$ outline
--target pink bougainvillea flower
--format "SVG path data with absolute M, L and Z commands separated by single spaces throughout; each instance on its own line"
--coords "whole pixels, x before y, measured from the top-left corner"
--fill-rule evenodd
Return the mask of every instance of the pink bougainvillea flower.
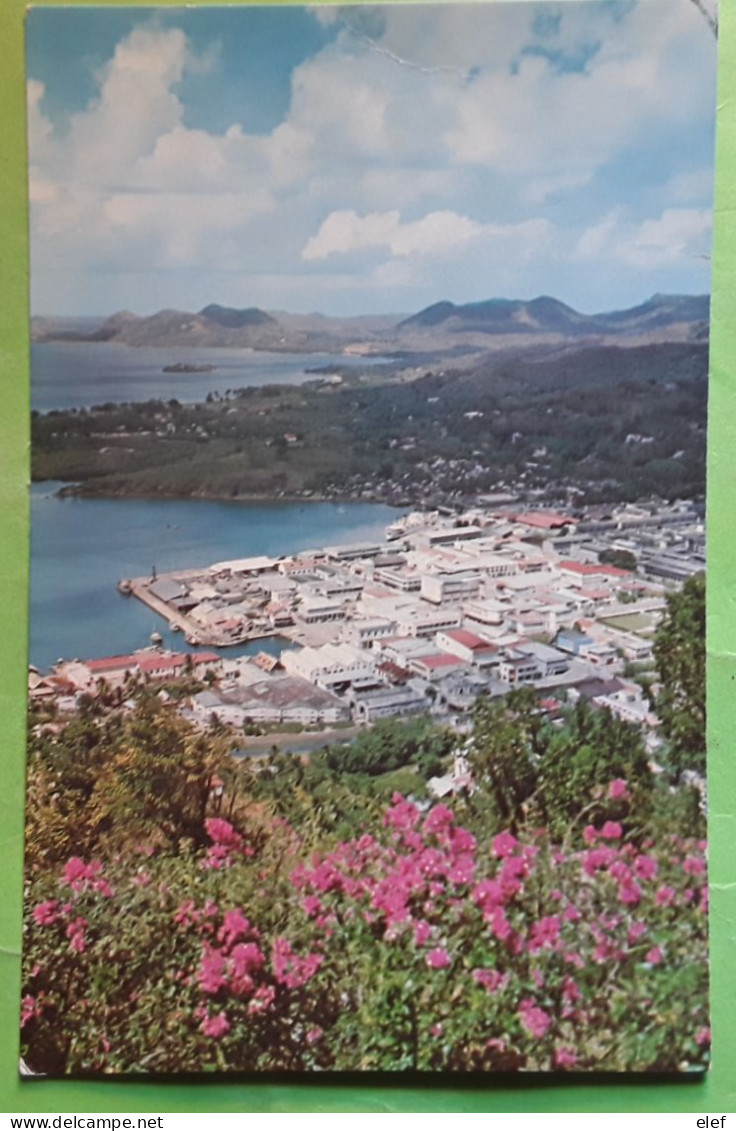
M 439 834 L 454 824 L 455 818 L 451 810 L 443 804 L 439 804 L 434 806 L 428 814 L 424 822 L 424 829 L 426 833 L 435 834 Z
M 606 821 L 600 831 L 601 838 L 610 839 L 619 839 L 622 835 L 622 827 L 617 821 Z
M 652 965 L 657 965 L 663 960 L 663 953 L 659 946 L 654 946 L 647 953 L 645 961 Z
M 102 864 L 98 861 L 91 861 L 88 865 L 80 857 L 71 857 L 66 863 L 63 873 L 63 881 L 71 887 L 77 893 L 84 891 L 89 883 L 97 878 L 102 870 Z
M 426 963 L 430 968 L 439 969 L 449 966 L 451 962 L 450 956 L 446 950 L 442 948 L 435 948 L 428 953 L 425 959 Z
M 502 905 L 505 900 L 504 892 L 500 884 L 495 880 L 484 879 L 477 884 L 473 890 L 472 895 L 473 900 L 485 910 L 492 907 Z
M 226 984 L 225 971 L 225 957 L 221 951 L 206 944 L 199 968 L 199 981 L 202 992 L 209 994 L 215 994 Z
M 540 1039 L 545 1036 L 552 1022 L 549 1014 L 535 1004 L 533 999 L 527 998 L 520 1003 L 518 1014 L 522 1025 L 531 1036 Z
M 25 1027 L 29 1021 L 40 1014 L 36 998 L 30 995 L 23 996 L 21 1004 L 21 1028 Z
M 587 844 L 593 844 L 596 840 L 598 835 L 596 830 L 592 825 L 587 825 L 583 831 L 583 838 Z
M 702 1047 L 711 1043 L 711 1031 L 710 1027 L 702 1027 L 695 1033 L 695 1041 L 697 1045 Z
M 324 1035 L 324 1031 L 318 1026 L 313 1026 L 306 1032 L 306 1040 L 309 1045 L 312 1045 L 321 1040 Z
M 617 778 L 610 782 L 608 789 L 609 797 L 613 800 L 626 800 L 629 796 L 628 785 L 625 779 Z
M 268 985 L 264 985 L 257 989 L 248 1005 L 248 1014 L 253 1015 L 262 1013 L 268 1010 L 272 1005 L 276 995 L 275 987 Z
M 496 907 L 489 913 L 484 914 L 484 919 L 489 922 L 491 931 L 496 938 L 500 941 L 504 941 L 508 939 L 511 934 L 512 930 L 503 908 Z
M 683 870 L 686 874 L 695 876 L 704 875 L 706 868 L 705 862 L 701 857 L 691 856 L 687 856 L 683 863 Z
M 653 857 L 642 854 L 637 857 L 633 866 L 635 874 L 641 879 L 647 880 L 656 878 L 658 871 L 658 863 Z
M 235 849 L 241 847 L 242 843 L 242 837 L 233 827 L 230 823 L 221 818 L 210 818 L 205 821 L 206 832 L 214 844 L 219 844 L 229 848 Z
M 228 947 L 251 933 L 251 923 L 244 915 L 240 908 L 236 908 L 227 911 L 224 916 L 223 923 L 217 935 L 218 941 Z
M 40 926 L 52 925 L 59 918 L 60 908 L 57 900 L 48 900 L 37 905 L 33 910 L 33 918 L 36 924 Z
M 86 941 L 85 932 L 88 925 L 88 921 L 82 917 L 78 917 L 67 926 L 66 931 L 66 935 L 69 940 L 70 948 L 78 953 L 84 952 L 86 945 Z
M 647 927 L 645 923 L 640 921 L 636 921 L 631 924 L 628 930 L 628 938 L 631 943 L 635 942 L 647 933 Z
M 198 922 L 200 915 L 193 900 L 188 900 L 181 904 L 175 913 L 173 917 L 174 922 L 186 926 Z
M 492 842 L 492 849 L 495 856 L 501 858 L 510 857 L 517 847 L 519 843 L 515 836 L 507 831 L 505 831 L 495 836 Z
M 322 902 L 315 896 L 306 896 L 302 901 L 301 905 L 304 912 L 310 918 L 319 914 L 323 908 Z
M 580 990 L 573 978 L 566 976 L 563 982 L 563 996 L 567 1002 L 573 1004 L 581 999 L 582 995 Z
M 560 919 L 556 916 L 548 916 L 542 918 L 533 924 L 528 944 L 530 952 L 534 953 L 539 950 L 548 947 L 552 947 L 558 941 L 560 930 Z
M 506 981 L 506 976 L 501 974 L 495 969 L 479 969 L 472 970 L 472 977 L 474 981 L 481 985 L 490 992 L 494 992 L 505 985 Z
M 414 925 L 414 941 L 417 946 L 424 946 L 429 940 L 431 936 L 431 928 L 429 923 L 425 920 L 417 920 Z
M 238 943 L 233 949 L 230 955 L 230 963 L 233 974 L 238 977 L 254 973 L 264 967 L 265 957 L 256 943 Z
M 315 952 L 302 957 L 295 953 L 288 939 L 283 936 L 278 936 L 274 941 L 272 949 L 272 966 L 277 981 L 289 988 L 296 988 L 305 984 L 318 971 L 324 960 L 323 955 Z
M 620 885 L 618 893 L 619 900 L 625 904 L 635 906 L 640 902 L 643 894 L 640 887 L 634 881 L 630 881 Z
M 574 1051 L 564 1046 L 555 1050 L 554 1057 L 555 1066 L 561 1068 L 567 1068 L 574 1067 L 578 1062 L 578 1058 Z
M 222 1011 L 214 1017 L 207 1017 L 202 1021 L 201 1030 L 206 1036 L 218 1039 L 228 1033 L 230 1029 L 230 1024 L 224 1011 Z
M 676 892 L 669 885 L 664 885 L 656 892 L 655 899 L 655 903 L 659 906 L 672 906 L 676 900 Z

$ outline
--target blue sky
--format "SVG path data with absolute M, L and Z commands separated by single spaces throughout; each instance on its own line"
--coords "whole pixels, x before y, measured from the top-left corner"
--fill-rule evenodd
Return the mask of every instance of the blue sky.
M 693 0 L 598 0 L 518 3 L 186 9 L 32 8 L 27 25 L 33 313 L 102 314 L 126 307 L 145 313 L 165 307 L 195 310 L 210 302 L 340 314 L 410 312 L 445 297 L 459 302 L 550 293 L 584 311 L 630 306 L 657 292 L 703 292 L 709 287 L 716 41 Z

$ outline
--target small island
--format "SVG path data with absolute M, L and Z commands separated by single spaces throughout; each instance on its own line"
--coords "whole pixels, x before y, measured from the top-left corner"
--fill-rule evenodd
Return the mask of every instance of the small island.
M 163 367 L 162 372 L 167 373 L 185 374 L 213 372 L 216 370 L 216 366 L 209 364 L 202 364 L 177 362 Z

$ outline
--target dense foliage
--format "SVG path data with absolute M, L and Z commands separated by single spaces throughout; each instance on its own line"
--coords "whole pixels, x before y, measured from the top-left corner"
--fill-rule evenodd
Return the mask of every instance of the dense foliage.
M 708 1057 L 707 900 L 703 806 L 698 771 L 703 763 L 703 583 L 697 578 L 672 599 L 657 638 L 665 769 L 652 766 L 638 728 L 579 702 L 550 722 L 530 688 L 475 705 L 472 733 L 462 740 L 425 718 L 377 725 L 348 747 L 327 747 L 305 759 L 285 753 L 235 763 L 227 731 L 197 732 L 145 683 L 84 701 L 80 716 L 64 722 L 45 706 L 32 713 L 27 817 L 27 900 L 22 1027 L 24 1057 L 32 1070 L 45 1073 L 350 1069 L 547 1070 L 682 1070 L 702 1068 Z M 426 778 L 457 769 L 464 765 L 449 803 L 432 802 Z
M 501 480 L 550 489 L 575 484 L 588 499 L 633 499 L 653 492 L 667 498 L 700 495 L 704 490 L 707 348 L 703 342 L 632 347 L 584 347 L 499 357 L 467 370 L 444 364 L 410 381 L 391 380 L 391 370 L 374 369 L 370 377 L 345 371 L 343 385 L 268 386 L 210 395 L 206 404 L 184 405 L 175 400 L 47 413 L 33 418 L 33 477 L 81 482 L 83 492 L 151 496 L 269 497 L 310 493 L 402 501 L 447 500 L 493 489 Z
M 680 591 L 669 596 L 667 610 L 655 642 L 654 655 L 661 678 L 661 689 L 654 703 L 662 725 L 662 731 L 668 742 L 670 764 L 679 776 L 685 769 L 705 774 L 705 737 L 706 715 L 705 692 L 705 576 L 701 574 L 689 579 Z

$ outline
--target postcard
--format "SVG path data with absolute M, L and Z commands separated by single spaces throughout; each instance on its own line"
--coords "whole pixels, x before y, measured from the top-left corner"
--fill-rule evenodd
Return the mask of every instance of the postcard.
M 705 715 L 705 467 L 716 49 L 713 18 L 693 0 L 283 7 L 32 8 L 26 17 L 32 310 L 32 518 L 22 1070 L 27 1075 L 319 1072 L 703 1072 L 709 1060 Z

